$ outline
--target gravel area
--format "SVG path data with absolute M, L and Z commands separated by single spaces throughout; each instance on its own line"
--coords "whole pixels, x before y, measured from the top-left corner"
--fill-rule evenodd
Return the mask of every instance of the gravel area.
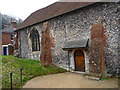
M 23 87 L 24 88 L 118 88 L 118 80 L 117 78 L 113 78 L 108 80 L 93 80 L 87 79 L 84 75 L 76 73 L 71 73 L 67 72 L 67 73 L 54 74 L 50 75 L 40 76 L 33 79 L 27 82 Z

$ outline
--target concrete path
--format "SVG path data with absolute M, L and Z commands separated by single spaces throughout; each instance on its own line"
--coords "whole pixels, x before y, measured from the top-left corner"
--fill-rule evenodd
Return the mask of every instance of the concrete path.
M 118 87 L 118 83 L 117 79 L 103 80 L 98 81 L 94 80 L 90 80 L 85 78 L 86 77 L 80 74 L 74 73 L 70 73 L 66 72 L 68 73 L 64 73 L 56 74 L 48 75 L 37 77 L 27 82 L 23 87 L 24 88 L 116 88 Z

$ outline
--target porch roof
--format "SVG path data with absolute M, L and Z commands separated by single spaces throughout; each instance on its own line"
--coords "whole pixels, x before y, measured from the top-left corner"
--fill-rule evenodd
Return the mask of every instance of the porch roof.
M 63 50 L 67 50 L 74 49 L 84 48 L 87 47 L 87 46 L 89 39 L 83 39 L 81 40 L 77 40 L 66 42 L 63 48 Z

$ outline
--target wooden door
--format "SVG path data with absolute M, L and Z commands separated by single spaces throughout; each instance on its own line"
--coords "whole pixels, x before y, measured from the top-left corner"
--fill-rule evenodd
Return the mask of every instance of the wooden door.
M 76 50 L 74 54 L 75 66 L 75 70 L 78 71 L 85 72 L 85 59 L 84 54 L 82 50 Z

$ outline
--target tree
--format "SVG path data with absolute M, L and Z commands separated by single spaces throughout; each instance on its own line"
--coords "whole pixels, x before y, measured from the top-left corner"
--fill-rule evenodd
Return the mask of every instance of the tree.
M 23 20 L 22 19 L 15 17 L 3 14 L 0 13 L 0 29 L 2 29 L 6 27 L 7 26 L 11 25 L 12 20 L 13 21 L 16 21 L 18 25 L 19 24 L 23 22 Z

